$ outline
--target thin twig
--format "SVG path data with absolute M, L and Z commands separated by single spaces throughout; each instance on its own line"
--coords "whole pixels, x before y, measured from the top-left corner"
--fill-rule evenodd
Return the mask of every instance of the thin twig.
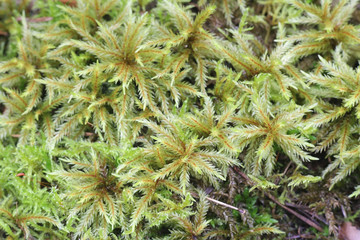
M 264 190 L 265 195 L 269 198 L 274 202 L 285 210 L 292 214 L 307 224 L 313 227 L 319 231 L 322 232 L 323 230 L 321 227 L 309 219 L 300 214 L 293 210 L 287 207 L 281 203 L 273 196 L 269 193 L 265 191 Z M 246 174 L 241 171 L 236 167 L 234 167 L 234 170 L 239 174 L 251 185 L 253 185 L 252 181 L 251 180 Z
M 265 192 L 265 193 L 268 197 L 269 198 L 274 202 L 284 209 L 300 219 L 309 225 L 322 232 L 324 230 L 321 227 L 309 219 L 300 214 L 289 208 L 280 203 L 275 197 L 270 194 Z
M 313 239 L 317 237 L 313 235 L 309 235 L 301 234 L 299 235 L 288 237 L 285 239 L 300 239 L 298 238 L 302 239 L 307 238 Z
M 282 175 L 285 175 L 289 169 L 292 164 L 291 160 L 287 165 Z
M 25 19 L 29 22 L 36 22 L 34 23 L 43 22 L 47 22 L 52 20 L 54 18 L 50 17 L 40 17 L 38 18 L 27 18 Z M 22 19 L 23 18 L 19 17 L 18 16 L 17 21 L 21 21 Z
M 285 203 L 286 206 L 295 208 L 300 209 L 308 209 L 308 207 L 303 205 L 300 205 L 292 203 Z
M 215 203 L 223 206 L 229 208 L 239 211 L 241 214 L 245 214 L 245 210 L 241 209 L 225 203 L 211 198 L 210 197 L 206 197 L 206 199 Z
M 286 206 L 298 209 L 299 211 L 303 213 L 307 216 L 311 216 L 312 218 L 314 217 L 319 220 L 323 222 L 324 224 L 328 224 L 328 223 L 325 218 L 312 211 L 311 210 L 309 207 L 302 205 L 295 204 L 293 203 L 285 203 Z
M 308 209 L 303 209 L 305 210 L 299 210 L 303 213 L 307 214 L 313 218 L 314 217 L 320 221 L 327 225 L 329 224 L 325 218 L 319 215 Z
M 223 206 L 231 209 L 239 211 L 241 214 L 245 214 L 245 210 L 241 209 L 236 207 L 223 202 L 217 200 L 209 197 L 205 197 L 207 200 Z M 199 196 L 195 193 L 190 193 L 193 195 L 191 196 L 197 197 Z

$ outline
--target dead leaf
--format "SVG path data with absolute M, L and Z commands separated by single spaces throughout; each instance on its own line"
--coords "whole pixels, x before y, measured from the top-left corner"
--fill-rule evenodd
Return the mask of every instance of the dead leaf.
M 353 226 L 351 222 L 344 222 L 341 226 L 339 233 L 339 239 L 342 240 L 360 240 L 360 230 Z

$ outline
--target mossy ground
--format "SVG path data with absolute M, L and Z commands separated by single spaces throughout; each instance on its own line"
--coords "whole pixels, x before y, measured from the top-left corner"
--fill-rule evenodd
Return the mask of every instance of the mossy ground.
M 360 192 L 360 123 L 360 3 L 356 0 L 257 0 L 136 0 L 36 0 L 0 0 L 0 9 L 0 147 L 0 239 L 245 239 L 339 239 L 342 222 L 350 221 L 359 226 Z

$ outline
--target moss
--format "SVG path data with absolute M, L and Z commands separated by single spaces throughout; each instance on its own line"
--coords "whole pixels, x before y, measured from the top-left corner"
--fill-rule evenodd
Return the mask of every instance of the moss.
M 341 217 L 340 207 L 354 220 L 348 195 L 357 209 L 360 183 L 355 176 L 359 170 L 360 82 L 359 57 L 360 35 L 357 16 L 358 0 L 316 1 L 163 0 L 117 0 L 25 1 L 5 0 L 0 3 L 0 136 L 2 140 L 0 159 L 0 238 L 53 239 L 246 239 L 282 239 L 294 235 L 306 222 L 295 221 L 291 212 L 283 212 L 285 202 L 295 207 L 302 201 L 300 194 L 307 197 L 299 211 L 306 216 L 310 211 L 329 226 L 307 221 L 313 228 L 306 228 L 308 233 L 325 229 L 325 233 L 314 233 L 314 237 L 336 237 Z

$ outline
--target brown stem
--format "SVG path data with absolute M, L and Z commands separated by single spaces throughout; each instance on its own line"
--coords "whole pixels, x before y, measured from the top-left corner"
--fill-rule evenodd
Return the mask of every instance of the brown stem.
M 324 218 L 312 211 L 311 210 L 309 207 L 301 205 L 299 205 L 291 203 L 286 203 L 284 204 L 288 207 L 296 208 L 299 211 L 304 215 L 309 217 L 314 218 L 314 217 L 320 221 L 321 221 L 325 224 L 329 224 L 328 223 L 325 218 Z

